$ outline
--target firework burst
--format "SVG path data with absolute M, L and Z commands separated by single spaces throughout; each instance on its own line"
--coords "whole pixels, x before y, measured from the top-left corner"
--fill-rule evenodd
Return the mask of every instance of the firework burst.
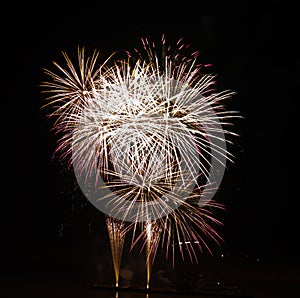
M 125 54 L 125 58 L 117 59 L 112 55 L 105 62 L 99 63 L 99 53 L 95 52 L 86 59 L 84 48 L 78 48 L 78 67 L 74 66 L 65 52 L 64 55 L 67 65 L 66 69 L 54 62 L 60 74 L 45 69 L 52 80 L 42 83 L 43 91 L 48 93 L 46 106 L 52 107 L 49 117 L 55 117 L 54 130 L 61 136 L 58 141 L 57 152 L 73 166 L 79 185 L 91 203 L 106 214 L 121 221 L 131 222 L 135 231 L 140 222 L 145 224 L 141 229 L 144 237 L 136 237 L 146 242 L 148 262 L 153 262 L 159 241 L 166 245 L 166 255 L 174 244 L 186 243 L 190 259 L 195 261 L 197 257 L 194 246 L 187 243 L 196 243 L 202 252 L 203 248 L 210 249 L 202 236 L 206 236 L 218 243 L 221 239 L 213 226 L 221 223 L 215 219 L 211 209 L 224 207 L 211 199 L 217 188 L 216 177 L 218 171 L 221 177 L 227 160 L 232 160 L 231 154 L 227 151 L 224 136 L 235 133 L 225 128 L 234 117 L 239 117 L 236 112 L 226 110 L 224 104 L 234 93 L 229 90 L 216 90 L 216 75 L 203 74 L 204 65 L 198 63 L 198 52 L 185 54 L 188 48 L 180 39 L 174 48 L 168 46 L 163 36 L 159 55 L 155 45 L 150 45 L 147 39 L 142 39 L 143 50 Z M 149 242 L 155 243 L 150 254 Z M 158 233 L 150 233 L 155 226 Z M 180 251 L 183 257 L 181 244 Z

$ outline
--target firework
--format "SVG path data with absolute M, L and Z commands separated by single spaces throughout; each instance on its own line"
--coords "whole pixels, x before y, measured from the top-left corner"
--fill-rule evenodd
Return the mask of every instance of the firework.
M 157 221 L 153 221 L 151 222 L 145 222 L 141 227 L 142 231 L 141 232 L 135 240 L 136 241 L 132 241 L 131 249 L 133 249 L 138 242 L 142 241 L 143 244 L 141 250 L 145 249 L 146 259 L 146 288 L 149 289 L 150 283 L 151 272 L 152 266 L 154 262 L 157 251 L 160 241 L 162 232 L 162 228 L 161 225 L 159 225 Z M 134 232 L 136 229 L 136 224 L 134 224 Z M 134 240 L 134 235 L 133 238 Z
M 45 69 L 51 80 L 42 84 L 43 91 L 49 93 L 47 105 L 53 108 L 49 116 L 55 117 L 54 131 L 61 136 L 58 141 L 57 152 L 72 165 L 80 187 L 92 204 L 111 218 L 124 222 L 133 222 L 134 231 L 139 223 L 147 223 L 141 233 L 149 236 L 136 238 L 145 241 L 148 268 L 147 283 L 149 287 L 150 267 L 154 260 L 159 240 L 166 246 L 166 256 L 171 248 L 178 244 L 181 255 L 183 256 L 181 244 L 186 245 L 191 260 L 197 260 L 197 255 L 191 243 L 196 243 L 200 250 L 209 249 L 204 235 L 218 243 L 222 239 L 214 228 L 214 224 L 222 224 L 213 217 L 212 209 L 224 207 L 211 200 L 222 178 L 227 160 L 232 160 L 232 156 L 226 149 L 225 135 L 235 135 L 232 131 L 225 129 L 233 117 L 239 117 L 235 111 L 226 111 L 224 103 L 235 93 L 229 90 L 216 90 L 216 76 L 203 73 L 205 66 L 198 63 L 198 52 L 184 53 L 189 48 L 179 40 L 174 48 L 167 45 L 163 36 L 161 49 L 159 53 L 154 45 L 142 38 L 143 50 L 133 53 L 126 53 L 125 57 L 116 59 L 112 56 L 102 63 L 99 62 L 99 53 L 95 51 L 90 57 L 86 58 L 84 48 L 78 49 L 78 68 L 74 65 L 64 52 L 67 68 L 54 63 L 61 75 Z M 153 227 L 157 228 L 158 233 L 153 233 Z
M 113 218 L 106 216 L 106 223 L 110 241 L 110 245 L 111 249 L 113 264 L 115 276 L 115 284 L 117 288 L 119 285 L 119 275 L 122 256 L 124 243 L 125 239 L 125 226 L 124 222 L 122 222 Z

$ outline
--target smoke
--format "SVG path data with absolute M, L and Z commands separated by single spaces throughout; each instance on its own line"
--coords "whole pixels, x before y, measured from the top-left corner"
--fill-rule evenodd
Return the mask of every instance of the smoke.
M 104 267 L 103 263 L 99 263 L 96 267 L 97 275 L 98 277 L 103 279 L 104 275 Z
M 128 287 L 132 284 L 131 283 L 134 273 L 131 269 L 130 270 L 128 266 L 124 268 L 121 268 L 120 271 L 120 276 L 123 280 L 125 284 L 123 285 L 126 287 Z
M 155 285 L 156 284 L 161 287 L 171 287 L 173 283 L 171 279 L 167 276 L 167 272 L 162 269 L 157 269 L 154 273 L 153 279 L 154 277 L 155 281 Z

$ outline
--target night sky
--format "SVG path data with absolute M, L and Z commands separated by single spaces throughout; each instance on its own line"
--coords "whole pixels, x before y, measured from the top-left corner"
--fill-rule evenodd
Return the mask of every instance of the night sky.
M 213 64 L 212 70 L 217 74 L 225 89 L 230 89 L 238 93 L 228 102 L 228 108 L 240 111 L 243 118 L 234 122 L 234 131 L 241 135 L 234 139 L 234 146 L 230 148 L 235 155 L 235 164 L 229 164 L 216 198 L 226 205 L 227 211 L 220 215 L 224 225 L 221 231 L 225 241 L 222 247 L 217 249 L 238 256 L 248 255 L 254 258 L 268 259 L 273 264 L 283 261 L 292 265 L 299 260 L 299 202 L 297 174 L 298 149 L 296 142 L 299 134 L 296 128 L 298 94 L 295 90 L 299 83 L 299 55 L 296 51 L 296 19 L 292 18 L 293 9 L 277 1 L 265 1 L 253 6 L 252 1 L 220 1 L 221 4 L 211 1 L 199 2 L 196 7 L 186 2 L 160 7 L 153 3 L 134 4 L 88 5 L 84 2 L 67 7 L 53 2 L 35 7 L 28 4 L 7 10 L 8 18 L 2 25 L 2 87 L 2 160 L 5 166 L 2 200 L 2 215 L 1 251 L 1 276 L 69 275 L 85 274 L 98 250 L 109 250 L 103 215 L 87 202 L 76 185 L 72 173 L 64 170 L 65 166 L 54 155 L 56 137 L 51 130 L 51 124 L 41 107 L 43 103 L 39 85 L 44 78 L 43 68 L 52 68 L 52 61 L 62 62 L 61 50 L 76 56 L 78 44 L 90 49 L 98 49 L 104 58 L 116 50 L 140 47 L 140 37 L 146 37 L 158 43 L 163 33 L 170 42 L 176 42 L 180 37 L 195 50 L 200 50 L 199 60 L 205 64 Z

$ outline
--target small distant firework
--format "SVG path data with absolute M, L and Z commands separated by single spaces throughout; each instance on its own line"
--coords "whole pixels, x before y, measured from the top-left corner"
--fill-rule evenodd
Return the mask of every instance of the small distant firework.
M 232 155 L 227 151 L 224 136 L 236 134 L 224 128 L 235 117 L 239 117 L 235 111 L 226 111 L 224 103 L 235 93 L 229 90 L 217 91 L 215 75 L 203 74 L 205 66 L 198 63 L 198 52 L 185 54 L 189 47 L 179 40 L 174 48 L 168 45 L 163 35 L 160 52 L 146 39 L 142 39 L 143 50 L 125 54 L 125 57 L 117 59 L 115 54 L 100 64 L 98 51 L 86 58 L 84 48 L 78 48 L 78 66 L 74 65 L 67 54 L 63 53 L 67 65 L 67 69 L 54 62 L 61 74 L 45 70 L 52 80 L 42 83 L 43 91 L 49 94 L 46 106 L 53 107 L 48 116 L 55 118 L 54 130 L 61 136 L 58 141 L 57 152 L 73 166 L 79 185 L 91 203 L 107 215 L 107 225 L 111 241 L 115 269 L 119 267 L 121 249 L 124 241 L 123 226 L 124 222 L 130 222 L 135 232 L 139 223 L 144 223 L 141 234 L 133 243 L 139 240 L 145 241 L 148 268 L 147 285 L 149 286 L 150 272 L 159 242 L 166 246 L 166 256 L 175 244 L 185 244 L 191 260 L 198 260 L 194 247 L 189 243 L 197 244 L 200 250 L 210 250 L 204 236 L 218 243 L 222 240 L 213 226 L 221 223 L 214 218 L 212 209 L 224 207 L 211 199 L 224 172 L 226 160 L 232 160 Z M 182 245 L 178 247 L 183 258 Z

